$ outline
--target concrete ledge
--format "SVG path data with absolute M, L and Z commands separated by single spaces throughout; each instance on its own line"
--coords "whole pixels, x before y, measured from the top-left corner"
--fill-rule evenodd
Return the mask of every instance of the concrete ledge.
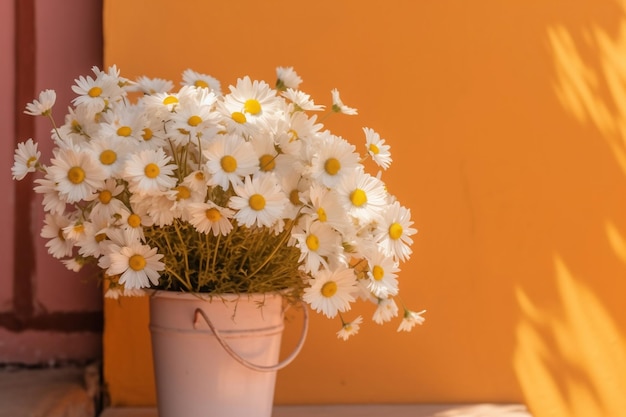
M 86 388 L 85 377 L 85 369 L 77 367 L 68 367 L 66 368 L 27 369 L 0 369 L 0 417 L 94 417 L 96 413 L 94 400 Z
M 425 404 L 377 405 L 318 405 L 296 406 L 274 406 L 273 417 L 331 417 L 335 416 L 348 417 L 386 417 L 390 416 L 397 417 L 532 417 L 524 405 L 511 404 Z M 105 410 L 100 417 L 157 417 L 157 412 L 155 408 L 110 408 Z

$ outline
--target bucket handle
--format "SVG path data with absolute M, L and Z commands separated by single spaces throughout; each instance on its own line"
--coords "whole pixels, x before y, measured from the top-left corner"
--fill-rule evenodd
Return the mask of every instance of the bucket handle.
M 261 365 L 255 364 L 245 359 L 235 352 L 231 346 L 225 340 L 206 314 L 202 308 L 196 308 L 194 316 L 194 323 L 198 322 L 198 316 L 202 316 L 202 317 L 209 327 L 219 343 L 222 347 L 231 357 L 244 366 L 252 370 L 263 372 L 270 372 L 282 369 L 288 365 L 297 357 L 304 345 L 308 329 L 309 317 L 307 306 L 302 301 L 304 320 L 300 338 L 297 345 L 289 356 L 275 365 Z

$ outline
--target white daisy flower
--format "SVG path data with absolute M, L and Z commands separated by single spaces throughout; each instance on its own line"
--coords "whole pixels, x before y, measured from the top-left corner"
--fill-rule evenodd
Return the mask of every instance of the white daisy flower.
M 384 139 L 381 139 L 379 134 L 370 128 L 364 127 L 363 130 L 366 137 L 366 149 L 369 154 L 377 165 L 385 170 L 389 167 L 392 161 L 390 151 L 390 146 L 386 144 Z
M 280 94 L 282 96 L 294 104 L 296 113 L 303 111 L 321 111 L 325 109 L 325 105 L 316 105 L 310 95 L 306 93 L 299 90 L 295 90 L 291 88 L 288 88 Z
M 28 173 L 35 172 L 41 156 L 41 153 L 38 149 L 38 144 L 33 141 L 30 137 L 26 142 L 18 143 L 14 156 L 14 163 L 11 169 L 13 180 L 22 180 Z
M 81 256 L 99 258 L 103 253 L 103 246 L 101 242 L 106 239 L 106 227 L 108 226 L 107 222 L 97 218 L 97 224 L 94 220 L 83 223 L 85 230 L 85 232 L 82 239 L 76 242 L 76 246 L 79 248 L 78 252 Z
M 163 149 L 160 148 L 155 150 L 144 150 L 137 154 L 131 155 L 125 164 L 124 177 L 129 183 L 129 190 L 134 193 L 137 192 L 154 192 L 163 191 L 176 186 L 176 178 L 172 175 L 177 166 L 168 163 L 173 159 L 164 153 Z
M 398 332 L 403 331 L 410 331 L 417 324 L 421 325 L 426 320 L 422 316 L 427 310 L 423 310 L 419 312 L 415 312 L 405 309 L 404 316 L 397 330 Z
M 332 111 L 338 113 L 342 113 L 348 115 L 357 115 L 357 109 L 349 107 L 343 104 L 340 98 L 340 92 L 336 89 L 331 90 L 333 106 L 332 104 Z
M 51 214 L 47 213 L 44 219 L 44 223 L 40 235 L 43 238 L 48 240 L 45 245 L 48 249 L 49 254 L 58 259 L 66 257 L 72 256 L 74 243 L 71 239 L 67 239 L 63 231 L 71 222 L 68 218 L 59 214 Z
M 148 215 L 134 212 L 124 207 L 124 208 L 117 213 L 117 219 L 114 225 L 120 229 L 126 236 L 125 241 L 145 241 L 144 228 L 149 227 L 153 225 L 153 221 Z
M 362 316 L 358 316 L 358 317 L 350 322 L 346 322 L 342 324 L 342 328 L 337 333 L 337 337 L 345 341 L 351 336 L 356 335 L 360 329 L 360 325 L 363 321 Z
M 351 144 L 344 139 L 328 133 L 315 140 L 307 141 L 309 150 L 313 155 L 311 162 L 311 176 L 325 185 L 330 188 L 335 187 L 343 178 L 359 168 L 359 155 L 355 152 L 355 146 Z
M 209 75 L 200 73 L 192 70 L 188 69 L 183 72 L 182 77 L 182 85 L 193 86 L 197 88 L 202 88 L 207 89 L 217 95 L 221 95 L 221 85 L 220 81 L 213 77 Z
M 392 318 L 397 317 L 398 313 L 398 307 L 393 298 L 389 297 L 390 298 L 378 299 L 377 306 L 372 318 L 374 322 L 381 325 L 385 323 L 385 322 L 389 322 Z
M 110 136 L 127 142 L 133 138 L 135 142 L 142 140 L 143 130 L 147 123 L 145 119 L 146 115 L 141 110 L 141 108 L 123 103 L 112 103 L 110 111 L 104 113 L 100 122 L 101 130 L 100 135 L 106 137 Z
M 322 123 L 316 123 L 317 119 L 316 115 L 309 117 L 305 112 L 294 112 L 289 118 L 288 133 L 291 141 L 302 139 L 306 140 L 315 138 L 323 127 Z
M 42 203 L 44 211 L 55 214 L 62 214 L 66 211 L 67 203 L 66 196 L 61 196 L 57 190 L 55 181 L 48 178 L 34 179 L 34 183 L 39 185 L 34 186 L 33 189 L 36 193 L 44 195 Z
M 229 207 L 237 211 L 234 216 L 238 223 L 249 227 L 255 225 L 262 227 L 272 227 L 281 217 L 285 207 L 289 201 L 287 197 L 279 185 L 276 176 L 271 173 L 264 173 L 251 177 L 246 177 L 243 185 L 234 186 L 236 195 L 230 198 Z
M 303 213 L 308 214 L 314 219 L 327 224 L 336 230 L 341 231 L 345 230 L 350 225 L 346 216 L 346 212 L 344 208 L 340 203 L 339 196 L 336 191 L 325 187 L 320 184 L 313 183 L 308 190 L 308 200 L 306 205 L 302 210 Z
M 276 70 L 277 79 L 276 82 L 276 88 L 278 91 L 282 91 L 288 88 L 296 90 L 302 82 L 302 78 L 298 75 L 292 67 L 277 67 Z
M 366 224 L 378 218 L 387 207 L 387 194 L 385 184 L 381 181 L 360 169 L 351 172 L 344 176 L 335 189 L 340 198 L 340 201 L 349 215 L 359 220 L 360 224 Z
M 249 141 L 252 145 L 254 151 L 258 158 L 258 168 L 260 172 L 272 172 L 275 170 L 277 161 L 278 154 L 272 137 L 268 135 L 256 135 Z
M 389 296 L 395 296 L 398 292 L 398 287 L 397 274 L 400 270 L 397 263 L 393 259 L 386 256 L 377 250 L 368 261 L 369 264 L 367 289 L 378 298 L 386 298 Z
M 233 226 L 230 220 L 235 212 L 229 209 L 221 207 L 210 201 L 204 203 L 192 203 L 189 207 L 189 223 L 195 227 L 198 232 L 203 233 L 207 233 L 211 232 L 214 236 L 222 235 L 224 236 L 228 235 L 233 228 Z
M 90 76 L 81 76 L 75 80 L 76 85 L 72 86 L 72 89 L 78 96 L 71 101 L 76 106 L 84 105 L 95 112 L 99 112 L 105 109 L 109 103 L 116 101 L 123 96 L 123 92 L 118 84 L 118 80 L 107 75 L 103 75 L 95 79 Z
M 94 201 L 94 204 L 91 210 L 90 218 L 95 219 L 104 219 L 104 221 L 110 220 L 114 215 L 124 209 L 125 207 L 124 203 L 116 197 L 120 195 L 124 190 L 124 186 L 118 183 L 113 179 L 107 179 L 101 189 L 86 199 L 86 201 Z
M 38 99 L 34 100 L 26 105 L 26 109 L 23 113 L 34 116 L 50 116 L 52 112 L 52 107 L 54 106 L 56 99 L 56 91 L 48 89 L 40 92 Z
M 241 184 L 243 177 L 255 173 L 258 168 L 258 160 L 251 144 L 242 138 L 237 136 L 228 135 L 218 137 L 215 141 L 211 142 L 208 148 L 203 153 L 207 159 L 206 166 L 211 176 L 209 179 L 209 185 L 218 185 L 226 191 L 231 183 L 233 186 Z
M 151 220 L 151 222 L 154 226 L 161 227 L 172 224 L 175 218 L 175 212 L 174 208 L 176 201 L 170 198 L 168 194 L 164 192 L 160 192 L 158 193 L 152 193 L 148 195 L 142 194 L 135 194 L 131 195 L 130 201 L 133 212 L 138 214 L 141 216 L 148 215 Z
M 386 209 L 377 228 L 377 241 L 386 255 L 391 256 L 404 262 L 409 258 L 412 252 L 410 246 L 413 242 L 411 236 L 418 231 L 410 227 L 413 223 L 410 219 L 410 209 L 401 206 L 399 202 L 395 201 Z
M 303 267 L 306 272 L 314 273 L 322 267 L 329 268 L 331 264 L 341 263 L 339 258 L 343 257 L 343 250 L 341 243 L 340 235 L 328 225 L 322 222 L 316 221 L 310 216 L 304 216 L 298 223 L 292 233 L 292 237 L 295 241 L 295 245 L 301 250 L 300 262 L 305 261 Z
M 231 114 L 237 112 L 242 113 L 248 122 L 262 124 L 277 113 L 280 109 L 281 99 L 271 87 L 265 81 L 252 81 L 247 75 L 245 77 L 238 79 L 236 85 L 229 87 L 230 93 L 224 96 L 224 106 L 228 109 Z
M 110 250 L 104 257 L 108 257 L 110 265 L 106 269 L 107 275 L 120 275 L 119 282 L 129 289 L 142 288 L 149 288 L 150 284 L 157 285 L 160 277 L 159 271 L 165 270 L 165 264 L 159 260 L 164 256 L 157 253 L 157 248 L 152 248 L 149 246 L 135 243 L 128 246 L 121 247 L 114 251 Z
M 121 178 L 124 171 L 125 162 L 128 156 L 133 153 L 134 147 L 126 141 L 118 140 L 108 136 L 104 137 L 99 137 L 89 142 L 90 146 L 87 151 L 93 153 L 94 159 L 102 168 L 106 173 L 108 178 Z
M 309 282 L 310 286 L 304 289 L 303 300 L 310 304 L 311 308 L 318 312 L 322 313 L 329 318 L 335 317 L 338 312 L 344 312 L 350 310 L 350 304 L 355 300 L 352 294 L 355 290 L 356 280 L 353 270 L 348 268 L 341 268 L 333 271 L 325 269 L 320 270 Z
M 48 178 L 54 182 L 59 193 L 66 199 L 67 203 L 74 203 L 85 199 L 102 187 L 107 176 L 105 171 L 89 152 L 82 152 L 71 149 L 59 149 L 51 160 L 51 166 L 47 168 Z
M 169 80 L 158 78 L 150 78 L 146 76 L 139 76 L 136 80 L 132 85 L 128 87 L 128 91 L 137 91 L 147 95 L 153 95 L 159 93 L 166 93 L 174 88 L 174 83 Z
M 184 145 L 190 141 L 195 144 L 198 138 L 212 138 L 218 131 L 218 120 L 215 113 L 213 113 L 208 105 L 201 105 L 195 102 L 190 104 L 181 105 L 171 117 L 170 122 L 170 137 L 174 140 L 174 144 L 179 146 Z M 215 97 L 211 92 L 211 96 L 214 100 Z

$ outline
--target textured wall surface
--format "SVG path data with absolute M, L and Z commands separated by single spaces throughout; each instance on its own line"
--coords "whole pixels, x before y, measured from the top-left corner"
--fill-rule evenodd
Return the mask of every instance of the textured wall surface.
M 626 152 L 625 142 L 626 5 L 617 0 L 529 1 L 525 0 L 342 2 L 326 0 L 314 2 L 138 1 L 105 0 L 105 63 L 118 65 L 127 77 L 145 74 L 179 81 L 181 72 L 189 67 L 215 76 L 226 85 L 247 74 L 254 78 L 273 80 L 275 66 L 294 66 L 305 82 L 300 86 L 319 103 L 329 104 L 331 88 L 338 88 L 345 103 L 359 109 L 359 117 L 331 117 L 328 127 L 361 147 L 361 126 L 373 127 L 390 143 L 394 163 L 384 177 L 393 193 L 411 209 L 417 230 L 413 255 L 400 274 L 401 297 L 410 307 L 428 309 L 426 323 L 409 334 L 366 323 L 357 337 L 345 343 L 335 338 L 337 323 L 314 314 L 308 342 L 299 359 L 279 374 L 275 401 L 282 403 L 522 401 L 527 404 L 535 416 L 618 416 L 626 407 L 626 308 L 623 301 L 626 285 Z M 120 403 L 153 403 L 145 299 L 106 304 L 105 370 L 114 400 Z M 286 335 L 285 346 L 293 343 L 298 331 L 296 322 Z M 368 319 L 373 310 L 365 307 L 356 312 Z

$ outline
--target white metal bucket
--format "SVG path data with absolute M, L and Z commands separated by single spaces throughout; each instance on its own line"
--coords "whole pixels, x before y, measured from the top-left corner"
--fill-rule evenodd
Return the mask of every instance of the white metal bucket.
M 304 307 L 305 323 L 300 342 L 293 353 L 282 362 L 278 362 L 284 321 L 282 296 L 276 294 L 226 295 L 204 299 L 200 295 L 156 290 L 150 297 L 150 325 L 157 396 L 157 406 L 160 417 L 271 417 L 276 376 L 276 371 L 291 362 L 301 349 L 306 333 L 308 321 Z

